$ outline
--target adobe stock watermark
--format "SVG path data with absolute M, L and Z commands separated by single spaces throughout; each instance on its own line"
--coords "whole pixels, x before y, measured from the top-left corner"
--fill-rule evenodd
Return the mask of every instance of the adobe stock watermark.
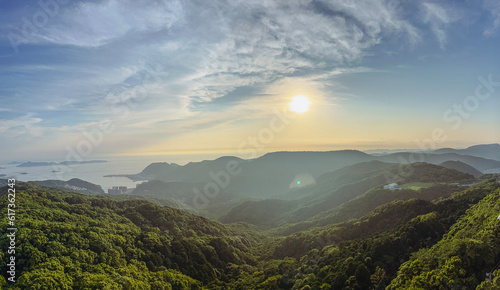
M 249 135 L 245 140 L 241 141 L 238 147 L 238 152 L 245 155 L 245 159 L 252 159 L 257 157 L 258 150 L 264 148 L 269 144 L 273 142 L 276 135 L 284 131 L 286 128 L 296 116 L 288 111 L 286 107 L 280 111 L 275 109 L 273 115 L 266 126 L 262 128 L 255 134 Z M 210 199 L 214 199 L 219 195 L 221 191 L 229 186 L 232 178 L 240 174 L 244 170 L 236 160 L 229 160 L 226 164 L 225 169 L 216 173 L 212 171 L 209 172 L 209 176 L 212 181 L 205 183 L 201 192 L 196 186 L 193 190 L 195 194 L 193 198 L 193 204 L 196 209 L 204 209 L 209 205 Z
M 500 86 L 500 80 L 498 81 L 493 80 L 493 75 L 489 74 L 486 78 L 482 76 L 478 76 L 478 83 L 475 88 L 474 94 L 465 97 L 462 102 L 453 104 L 451 108 L 444 111 L 442 117 L 443 122 L 450 124 L 452 130 L 459 130 L 465 119 L 469 119 L 473 113 L 477 111 L 481 107 L 481 103 L 487 101 L 496 92 L 496 88 Z M 430 138 L 423 140 L 415 140 L 415 143 L 421 151 L 410 153 L 407 161 L 403 156 L 399 156 L 400 166 L 399 165 L 398 175 L 387 174 L 386 179 L 389 182 L 394 181 L 398 177 L 408 177 L 413 173 L 414 169 L 412 166 L 403 166 L 406 164 L 411 164 L 417 162 L 425 162 L 426 156 L 426 151 L 434 150 L 438 149 L 438 145 L 448 140 L 448 136 L 442 127 L 437 127 L 431 131 Z
M 122 102 L 114 103 L 110 108 L 113 117 L 102 120 L 91 130 L 83 132 L 83 138 L 77 142 L 74 147 L 68 145 L 65 147 L 66 151 L 65 164 L 53 165 L 53 169 L 58 179 L 63 179 L 63 175 L 71 172 L 83 161 L 92 154 L 96 147 L 100 146 L 104 141 L 105 135 L 113 132 L 116 128 L 116 124 L 124 121 L 129 117 L 131 110 L 137 107 L 148 98 L 148 94 L 159 87 L 160 79 L 159 75 L 161 72 L 159 68 L 146 67 L 146 73 L 141 82 L 128 92 L 126 100 Z
M 22 24 L 19 29 L 19 33 L 10 32 L 7 36 L 14 51 L 16 55 L 19 53 L 19 45 L 24 43 L 28 43 L 30 38 L 36 37 L 37 34 L 48 25 L 49 21 L 60 13 L 61 5 L 67 4 L 70 0 L 39 0 L 37 3 L 38 8 L 33 14 L 30 18 L 24 17 L 21 20 Z

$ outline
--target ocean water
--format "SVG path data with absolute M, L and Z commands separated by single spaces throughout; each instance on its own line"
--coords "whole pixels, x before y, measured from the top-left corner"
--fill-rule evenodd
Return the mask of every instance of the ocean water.
M 105 160 L 108 162 L 102 163 L 92 163 L 67 166 L 60 166 L 56 167 L 50 166 L 24 167 L 17 167 L 18 164 L 9 164 L 9 162 L 0 162 L 0 175 L 6 175 L 0 178 L 14 178 L 21 181 L 32 181 L 58 179 L 66 181 L 73 178 L 78 178 L 101 186 L 105 191 L 114 186 L 126 186 L 133 189 L 138 184 L 142 183 L 142 181 L 135 182 L 125 177 L 104 177 L 105 175 L 128 174 L 133 174 L 140 173 L 145 167 L 154 162 L 162 162 L 175 163 L 183 165 L 189 162 L 195 162 L 204 160 L 218 158 L 220 154 L 209 155 L 205 154 L 203 155 L 193 155 L 143 156 L 98 157 L 85 160 Z M 60 162 L 65 160 L 43 160 L 47 162 Z M 59 172 L 51 172 L 55 170 L 59 170 Z

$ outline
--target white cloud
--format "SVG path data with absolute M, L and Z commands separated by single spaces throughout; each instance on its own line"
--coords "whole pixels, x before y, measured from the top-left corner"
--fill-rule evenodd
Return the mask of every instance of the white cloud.
M 194 116 L 189 113 L 189 107 L 200 102 L 211 102 L 239 87 L 260 85 L 264 88 L 283 78 L 299 73 L 314 76 L 328 76 L 333 71 L 339 73 L 343 67 L 360 61 L 371 47 L 381 42 L 384 37 L 394 33 L 406 35 L 410 42 L 418 41 L 418 31 L 398 15 L 398 7 L 387 1 L 359 1 L 349 5 L 343 2 L 321 3 L 324 7 L 313 7 L 314 1 L 301 1 L 289 3 L 276 1 L 204 2 L 186 1 L 176 10 L 184 12 L 178 34 L 160 34 L 153 44 L 145 43 L 126 42 L 127 46 L 111 47 L 118 54 L 127 55 L 126 63 L 116 67 L 96 67 L 91 77 L 78 86 L 77 92 L 96 91 L 95 103 L 86 100 L 85 106 L 94 114 L 109 115 L 111 106 L 135 99 L 133 91 L 144 85 L 143 75 L 148 65 L 159 65 L 163 70 L 155 81 L 158 85 L 154 92 L 148 92 L 148 99 L 132 110 L 133 114 L 126 123 L 132 126 L 149 127 L 156 123 Z M 126 15 L 123 7 L 130 8 L 130 4 L 119 6 L 117 2 L 105 1 L 108 5 L 100 4 L 98 11 L 123 11 L 110 14 L 117 27 L 121 18 L 115 15 Z M 69 21 L 67 35 L 80 33 L 79 23 L 90 16 L 77 18 L 72 24 L 69 16 L 64 16 L 65 21 Z M 121 33 L 112 33 L 116 39 Z M 118 57 L 117 61 L 123 62 L 123 57 Z M 102 21 L 102 14 L 95 16 Z M 100 82 L 99 90 L 94 85 Z M 92 15 L 89 11 L 83 15 Z M 136 10 L 129 10 L 130 15 Z
M 62 13 L 60 13 L 50 20 L 47 25 L 34 34 L 27 40 L 30 42 L 43 42 L 64 45 L 71 45 L 87 47 L 97 47 L 108 43 L 124 36 L 131 32 L 140 32 L 157 31 L 170 28 L 184 15 L 179 1 L 131 1 L 107 0 L 100 2 L 81 2 L 69 7 L 61 7 Z
M 206 10 L 203 14 L 204 18 L 196 20 L 207 24 L 203 31 L 210 35 L 216 36 L 213 42 L 208 42 L 201 52 L 206 55 L 191 77 L 193 86 L 190 95 L 195 96 L 197 100 L 209 101 L 224 95 L 239 86 L 248 86 L 261 83 L 268 83 L 298 72 L 306 72 L 314 74 L 321 74 L 335 67 L 348 66 L 362 59 L 370 48 L 380 43 L 383 37 L 395 33 L 404 34 L 413 44 L 420 38 L 417 30 L 409 23 L 399 18 L 397 7 L 386 1 L 365 1 L 347 2 L 296 1 L 290 2 L 268 1 L 229 2 L 226 6 L 218 6 L 216 11 Z M 219 14 L 230 16 L 221 20 Z
M 96 47 L 116 41 L 120 44 L 103 53 L 110 56 L 110 62 L 115 56 L 122 63 L 125 57 L 127 64 L 117 64 L 125 68 L 104 67 L 95 69 L 92 78 L 86 81 L 94 87 L 100 82 L 108 99 L 123 100 L 111 86 L 117 86 L 119 91 L 126 80 L 141 72 L 139 62 L 157 63 L 168 67 L 172 72 L 166 82 L 182 81 L 186 91 L 176 97 L 184 98 L 188 97 L 195 101 L 209 102 L 231 92 L 237 87 L 268 83 L 296 73 L 321 74 L 334 68 L 348 66 L 362 59 L 370 48 L 380 43 L 384 37 L 393 33 L 403 34 L 414 44 L 419 38 L 419 33 L 411 24 L 400 18 L 398 6 L 387 0 L 349 2 L 339 1 L 332 2 L 305 0 L 288 2 L 276 1 L 136 1 L 107 0 L 100 2 L 84 2 L 63 9 L 34 40 L 57 44 Z M 145 35 L 167 29 L 176 26 L 176 33 L 157 33 L 144 43 L 126 37 L 131 32 L 140 32 Z
M 33 117 L 32 113 L 27 115 L 19 117 L 14 118 L 9 120 L 3 120 L 0 124 L 0 135 L 7 139 L 12 139 L 17 136 L 25 134 L 35 137 L 42 135 L 43 131 L 42 127 L 35 125 L 42 121 L 42 119 Z
M 492 18 L 492 23 L 486 27 L 486 28 L 483 33 L 486 36 L 491 36 L 498 32 L 498 30 L 500 27 L 500 4 L 498 1 L 494 0 L 484 0 L 483 2 L 483 6 L 486 11 L 488 11 Z
M 423 3 L 423 7 L 424 11 L 423 16 L 424 23 L 429 24 L 431 29 L 438 41 L 441 48 L 444 50 L 448 40 L 447 33 L 446 31 L 449 25 L 457 21 L 460 17 L 459 12 L 451 7 L 443 7 L 435 3 Z
M 277 96 L 264 99 L 249 97 L 234 103 L 229 112 L 196 112 L 191 109 L 198 104 L 221 101 L 221 97 L 240 87 L 259 86 L 265 92 L 275 92 L 276 87 L 288 87 L 295 81 L 319 91 L 319 82 L 336 74 L 356 72 L 358 64 L 369 51 L 388 37 L 396 35 L 413 45 L 421 40 L 420 31 L 402 17 L 399 6 L 392 1 L 381 0 L 345 1 L 314 1 L 310 0 L 290 1 L 130 1 L 107 0 L 96 2 L 86 2 L 63 8 L 32 41 L 58 45 L 71 45 L 79 47 L 78 55 L 91 63 L 75 62 L 74 71 L 44 84 L 45 88 L 37 90 L 29 96 L 36 99 L 35 105 L 52 102 L 42 107 L 48 110 L 71 110 L 75 112 L 74 121 L 82 124 L 58 128 L 46 128 L 53 140 L 68 140 L 70 133 L 88 129 L 95 125 L 95 121 L 110 118 L 116 121 L 116 134 L 126 135 L 124 131 L 135 130 L 158 134 L 181 134 L 187 130 L 212 124 L 224 124 L 238 118 L 259 118 L 271 108 L 282 104 Z M 137 100 L 133 91 L 148 86 L 147 97 L 132 108 L 126 118 L 112 110 L 113 106 Z M 36 126 L 27 119 L 21 132 L 33 135 L 40 134 Z M 144 78 L 148 67 L 157 65 L 162 68 L 156 79 Z M 66 67 L 54 67 L 57 72 L 67 71 L 74 64 L 69 60 Z M 441 23 L 444 19 L 438 14 L 429 16 L 432 22 Z

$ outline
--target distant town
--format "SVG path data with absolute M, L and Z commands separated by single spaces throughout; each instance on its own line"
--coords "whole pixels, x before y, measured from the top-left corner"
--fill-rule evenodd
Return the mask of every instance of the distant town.
M 108 189 L 108 194 L 113 195 L 130 194 L 134 191 L 135 188 L 128 188 L 125 186 L 113 186 L 112 188 Z

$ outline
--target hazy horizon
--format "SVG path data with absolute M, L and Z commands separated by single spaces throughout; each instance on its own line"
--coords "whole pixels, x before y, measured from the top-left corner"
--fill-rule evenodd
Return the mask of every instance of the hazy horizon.
M 421 148 L 404 148 L 392 149 L 382 148 L 361 150 L 356 148 L 342 148 L 344 149 L 320 150 L 282 150 L 259 152 L 255 154 L 255 157 L 249 158 L 249 153 L 231 152 L 203 153 L 189 154 L 182 153 L 178 154 L 148 155 L 94 155 L 89 158 L 85 158 L 81 161 L 98 160 L 108 160 L 130 159 L 143 160 L 150 163 L 160 162 L 175 163 L 180 165 L 184 165 L 190 162 L 198 162 L 206 160 L 214 160 L 221 157 L 232 156 L 244 159 L 251 159 L 258 158 L 269 153 L 278 152 L 323 152 L 336 151 L 353 150 L 363 152 L 369 154 L 388 154 L 402 152 L 412 152 L 429 151 L 429 149 L 422 150 Z M 75 161 L 75 158 L 65 158 L 53 159 L 45 157 L 40 157 L 36 158 L 4 158 L 0 159 L 0 164 L 5 164 L 15 162 L 52 162 Z M 469 147 L 457 147 L 453 148 L 449 147 L 439 147 L 438 149 L 448 148 L 455 149 L 465 149 Z M 470 146 L 481 145 L 492 145 L 490 144 L 474 144 Z M 495 145 L 499 143 L 491 143 Z

